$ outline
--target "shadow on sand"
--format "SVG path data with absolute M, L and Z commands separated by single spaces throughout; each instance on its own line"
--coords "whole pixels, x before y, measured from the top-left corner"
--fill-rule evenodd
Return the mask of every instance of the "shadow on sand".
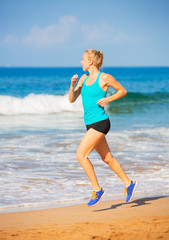
M 132 207 L 137 207 L 139 206 L 151 204 L 150 200 L 151 201 L 153 201 L 158 199 L 168 197 L 166 196 L 159 196 L 157 197 L 150 197 L 138 199 L 128 203 L 121 203 L 112 205 L 108 208 L 96 210 L 93 210 L 93 212 L 105 211 L 108 210 L 115 209 L 123 205 L 130 204 L 132 204 L 131 208 Z

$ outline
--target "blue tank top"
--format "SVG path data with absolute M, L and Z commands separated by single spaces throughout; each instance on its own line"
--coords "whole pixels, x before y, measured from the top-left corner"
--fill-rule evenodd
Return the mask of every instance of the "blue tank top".
M 97 104 L 98 100 L 99 100 L 106 97 L 106 92 L 101 88 L 99 84 L 99 80 L 101 73 L 100 71 L 96 80 L 93 84 L 89 85 L 86 85 L 86 81 L 88 77 L 88 75 L 85 79 L 81 90 L 82 100 L 84 111 L 84 120 L 86 125 L 89 125 L 94 123 L 100 121 L 108 119 L 108 115 L 105 112 L 104 108 Z

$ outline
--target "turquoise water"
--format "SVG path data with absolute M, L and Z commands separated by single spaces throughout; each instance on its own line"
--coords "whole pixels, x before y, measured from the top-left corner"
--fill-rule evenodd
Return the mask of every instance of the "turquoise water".
M 70 104 L 68 100 L 68 92 L 72 75 L 76 74 L 80 76 L 83 72 L 81 68 L 0 68 L 0 179 L 1 183 L 0 196 L 0 212 L 17 211 L 21 209 L 31 209 L 46 208 L 87 202 L 91 194 L 91 186 L 89 181 L 75 157 L 77 148 L 85 132 L 83 113 L 80 96 L 76 103 Z M 109 104 L 106 109 L 111 121 L 111 130 L 107 136 L 108 142 L 114 156 L 118 159 L 129 176 L 139 182 L 136 197 L 163 195 L 169 194 L 169 178 L 168 174 L 169 164 L 169 68 L 165 67 L 141 68 L 104 68 L 100 70 L 112 74 L 128 91 L 127 96 Z M 93 152 L 90 157 L 94 165 L 100 183 L 106 192 L 104 200 L 122 199 L 123 184 L 113 172 L 102 162 L 97 154 Z M 115 93 L 114 89 L 109 89 L 108 95 Z

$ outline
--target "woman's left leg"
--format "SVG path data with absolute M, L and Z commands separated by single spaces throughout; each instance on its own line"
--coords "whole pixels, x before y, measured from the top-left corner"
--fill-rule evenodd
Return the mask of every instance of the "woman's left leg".
M 104 162 L 106 162 L 110 167 L 121 179 L 125 185 L 126 187 L 124 190 L 124 192 L 126 196 L 126 202 L 132 201 L 131 200 L 136 189 L 137 183 L 138 182 L 130 180 L 121 166 L 117 159 L 113 157 L 110 151 L 109 147 L 107 143 L 106 138 L 103 138 L 101 142 L 95 147 L 95 149 L 99 154 Z
M 77 159 L 80 163 L 90 180 L 94 191 L 98 191 L 101 189 L 98 183 L 97 179 L 93 166 L 88 157 L 91 152 L 102 140 L 105 136 L 106 135 L 91 128 L 86 132 L 86 133 L 81 142 L 78 148 L 76 156 Z
M 104 162 L 108 164 L 113 171 L 119 176 L 125 185 L 126 186 L 128 186 L 130 184 L 130 180 L 126 174 L 118 160 L 112 156 L 111 152 L 108 145 L 105 136 L 100 142 L 95 148 L 95 149 L 99 154 Z

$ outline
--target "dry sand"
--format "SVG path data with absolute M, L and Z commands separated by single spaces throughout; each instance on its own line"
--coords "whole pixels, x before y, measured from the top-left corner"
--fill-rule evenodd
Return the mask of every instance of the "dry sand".
M 121 239 L 119 240 L 141 240 L 148 239 L 146 240 L 164 239 L 169 240 L 169 197 L 153 197 L 151 198 L 145 198 L 134 200 L 130 203 L 127 204 L 122 201 L 102 201 L 93 207 L 88 207 L 84 204 L 67 207 L 53 209 L 14 213 L 0 214 L 0 239 L 3 240 L 68 240 L 74 239 L 85 240 L 93 239 L 98 240 L 100 239 L 105 240 Z

